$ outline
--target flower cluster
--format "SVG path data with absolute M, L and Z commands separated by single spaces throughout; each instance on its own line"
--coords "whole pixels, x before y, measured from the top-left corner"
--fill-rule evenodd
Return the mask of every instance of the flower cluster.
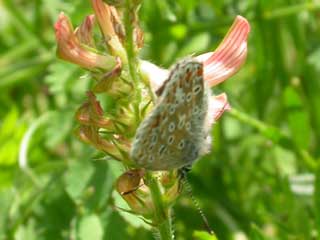
M 152 213 L 155 207 L 150 195 L 150 190 L 144 177 L 145 169 L 136 169 L 136 165 L 130 158 L 129 154 L 132 140 L 141 121 L 150 112 L 156 101 L 156 92 L 163 84 L 169 75 L 169 71 L 144 60 L 138 59 L 135 55 L 143 45 L 143 34 L 139 26 L 137 12 L 139 8 L 140 1 L 130 1 L 129 11 L 124 12 L 123 1 L 109 1 L 109 3 L 116 2 L 116 5 L 109 5 L 101 0 L 91 0 L 94 14 L 86 17 L 81 25 L 74 29 L 69 19 L 64 13 L 60 14 L 55 26 L 57 45 L 57 55 L 62 59 L 78 65 L 88 70 L 95 82 L 93 87 L 87 94 L 87 99 L 76 113 L 76 118 L 79 124 L 77 134 L 80 139 L 123 163 L 128 171 L 120 176 L 116 184 L 116 189 L 127 202 L 133 212 L 143 215 L 145 218 L 152 219 Z M 203 63 L 203 76 L 208 85 L 212 87 L 222 82 L 237 72 L 246 59 L 247 49 L 247 39 L 250 28 L 247 20 L 240 16 L 237 16 L 227 35 L 215 51 L 206 53 L 194 58 Z M 159 179 L 160 188 L 165 204 L 170 205 L 178 196 L 180 189 L 176 171 L 152 173 Z M 224 111 L 230 108 L 226 93 L 211 97 L 210 104 L 210 125 L 221 116 Z M 95 95 L 105 93 L 113 99 L 115 103 L 110 109 L 103 109 Z M 101 39 L 95 39 L 93 33 L 96 27 L 100 29 L 104 41 L 101 45 Z

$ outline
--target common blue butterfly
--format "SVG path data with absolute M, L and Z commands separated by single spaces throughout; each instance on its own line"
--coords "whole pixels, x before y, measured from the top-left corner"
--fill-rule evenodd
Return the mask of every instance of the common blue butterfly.
M 168 78 L 157 92 L 158 98 L 155 106 L 142 122 L 137 130 L 130 153 L 131 157 L 139 166 L 149 170 L 168 170 L 177 169 L 192 165 L 193 162 L 208 150 L 211 141 L 209 136 L 210 124 L 206 124 L 208 116 L 209 93 L 209 89 L 204 81 L 203 74 L 203 64 L 192 58 L 188 58 L 177 63 L 171 70 Z

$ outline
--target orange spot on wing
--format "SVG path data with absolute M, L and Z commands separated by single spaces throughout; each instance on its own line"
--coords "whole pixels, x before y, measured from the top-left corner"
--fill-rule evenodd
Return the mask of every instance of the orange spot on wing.
M 201 67 L 199 70 L 198 68 L 197 75 L 198 76 L 203 76 L 203 69 Z

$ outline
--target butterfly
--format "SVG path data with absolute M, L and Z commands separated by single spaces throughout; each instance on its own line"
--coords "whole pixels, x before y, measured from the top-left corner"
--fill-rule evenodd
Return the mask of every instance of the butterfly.
M 157 91 L 158 98 L 154 108 L 145 118 L 138 127 L 133 142 L 130 154 L 131 157 L 139 166 L 149 170 L 167 170 L 180 169 L 189 166 L 209 149 L 211 142 L 209 134 L 210 124 L 207 124 L 208 119 L 209 89 L 204 80 L 203 73 L 203 64 L 192 58 L 188 58 L 178 62 L 171 70 L 168 78 Z

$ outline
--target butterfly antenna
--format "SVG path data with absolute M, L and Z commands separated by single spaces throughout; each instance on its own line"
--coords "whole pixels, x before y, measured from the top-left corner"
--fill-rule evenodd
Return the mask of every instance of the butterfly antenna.
M 198 201 L 196 199 L 193 195 L 192 187 L 191 186 L 187 178 L 187 177 L 186 173 L 182 173 L 184 174 L 181 174 L 181 180 L 185 188 L 187 193 L 191 199 L 193 203 L 198 211 L 201 217 L 205 227 L 209 234 L 214 235 L 215 235 L 214 231 L 212 230 L 210 226 L 207 218 L 201 208 Z

